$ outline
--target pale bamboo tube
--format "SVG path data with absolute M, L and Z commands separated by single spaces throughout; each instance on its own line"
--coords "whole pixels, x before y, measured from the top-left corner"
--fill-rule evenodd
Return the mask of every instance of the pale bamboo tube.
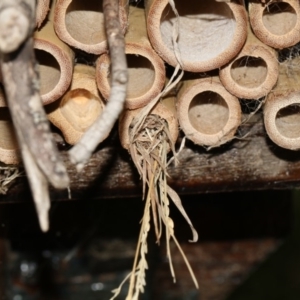
M 192 72 L 203 72 L 220 67 L 232 59 L 241 49 L 246 39 L 247 33 L 247 18 L 244 6 L 233 1 L 226 3 L 213 0 L 206 1 L 182 0 L 175 0 L 175 5 L 180 17 L 179 20 L 179 36 L 177 41 L 180 53 L 183 69 Z M 168 0 L 145 0 L 147 26 L 149 38 L 154 48 L 163 59 L 172 66 L 176 66 L 178 62 L 174 53 L 173 44 L 173 33 L 176 26 L 176 19 Z
M 104 106 L 98 91 L 95 80 L 95 67 L 79 64 L 75 66 L 70 89 L 64 96 L 63 98 L 53 103 L 46 107 L 48 118 L 54 125 L 60 129 L 67 143 L 73 145 L 77 143 L 83 134 L 94 122 L 101 113 L 102 113 Z
M 50 9 L 50 0 L 37 0 L 36 13 L 36 27 L 39 28 L 40 28 L 46 17 Z
M 1 134 L 0 139 L 0 161 L 6 164 L 17 164 L 21 162 L 21 156 L 19 150 L 19 148 L 16 137 L 13 124 L 10 116 L 8 108 L 6 108 L 2 107 L 1 109 L 0 107 L 0 130 Z
M 248 26 L 248 35 L 247 40 L 240 53 L 232 61 L 222 68 L 220 69 L 219 76 L 222 83 L 229 92 L 237 97 L 245 99 L 258 99 L 267 95 L 277 82 L 278 76 L 278 60 L 276 51 L 259 41 L 254 35 Z
M 280 0 L 270 1 L 263 5 L 260 0 L 252 0 L 249 4 L 249 15 L 252 28 L 256 36 L 265 44 L 278 49 L 286 48 L 294 45 L 300 41 L 300 5 L 298 0 Z
M 264 122 L 267 133 L 272 141 L 281 147 L 293 150 L 300 150 L 300 94 L 299 87 L 300 67 L 300 59 L 298 58 L 284 62 L 280 66 L 278 83 L 273 91 L 268 96 L 264 108 Z
M 40 79 L 40 91 L 43 104 L 48 104 L 60 98 L 67 90 L 71 82 L 74 60 L 74 54 L 72 50 L 56 36 L 53 28 L 53 24 L 50 19 L 44 27 L 40 31 L 36 31 L 34 35 L 34 44 L 35 54 L 39 65 Z
M 163 119 L 166 120 L 170 134 L 171 142 L 175 144 L 178 137 L 179 132 L 178 123 L 176 115 L 175 102 L 176 99 L 175 96 L 171 96 L 167 96 L 161 101 L 151 110 L 149 114 L 157 115 Z M 141 111 L 141 107 L 140 109 L 130 110 L 125 110 L 121 115 L 119 119 L 119 135 L 121 144 L 123 148 L 129 150 L 130 144 L 130 129 L 132 129 L 132 122 L 134 118 L 138 116 Z
M 152 48 L 147 35 L 144 10 L 139 8 L 130 7 L 129 16 L 129 26 L 127 34 L 125 37 L 125 51 L 127 59 L 129 79 L 127 89 L 127 94 L 125 103 L 125 107 L 129 109 L 136 109 L 144 106 L 161 92 L 165 82 L 165 70 L 164 63 Z M 108 99 L 110 91 L 110 59 L 108 54 L 102 54 L 97 61 L 97 68 L 96 79 L 98 87 L 105 99 Z
M 98 54 L 98 55 L 104 53 L 107 49 L 106 35 L 104 28 L 104 19 L 102 5 L 102 0 L 89 0 L 85 1 L 81 0 L 57 0 L 55 11 L 54 22 L 55 30 L 61 40 L 74 47 L 89 53 Z M 127 20 L 128 0 L 119 0 L 119 11 L 121 27 L 125 33 L 127 25 Z
M 217 76 L 199 79 L 187 80 L 183 82 L 178 95 L 177 113 L 180 126 L 187 138 L 200 145 L 215 147 L 225 143 L 229 141 L 233 138 L 236 131 L 241 122 L 241 108 L 238 99 L 227 91 L 220 82 Z

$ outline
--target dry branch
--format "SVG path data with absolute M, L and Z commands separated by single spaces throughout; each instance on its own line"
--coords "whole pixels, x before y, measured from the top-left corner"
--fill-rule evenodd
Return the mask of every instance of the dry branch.
M 8 53 L 16 50 L 23 42 L 29 35 L 32 31 L 33 23 L 31 23 L 32 15 L 32 3 L 36 3 L 31 0 L 1 0 L 0 3 L 0 51 L 3 53 Z
M 101 115 L 83 136 L 79 143 L 70 150 L 70 159 L 72 163 L 76 164 L 78 170 L 82 169 L 84 165 L 89 159 L 92 153 L 100 142 L 105 138 L 112 128 L 123 108 L 125 100 L 127 87 L 128 78 L 124 39 L 119 20 L 119 6 L 117 0 L 103 0 L 103 10 L 105 18 L 105 24 L 111 60 L 111 90 L 108 103 Z
M 3 76 L 3 82 L 9 107 L 21 150 L 25 167 L 36 205 L 42 230 L 46 231 L 48 228 L 48 219 L 47 215 L 49 207 L 49 196 L 47 188 L 49 181 L 55 188 L 66 188 L 69 184 L 69 179 L 64 165 L 59 155 L 51 135 L 49 124 L 44 111 L 38 89 L 39 87 L 38 75 L 36 71 L 36 65 L 33 48 L 33 38 L 25 36 L 25 40 L 17 50 L 11 53 L 1 53 L 1 69 Z M 28 20 L 32 32 L 34 25 L 35 0 L 25 0 L 22 2 L 18 1 L 19 5 L 24 6 L 32 10 L 29 15 L 24 15 Z M 6 30 L 5 27 L 0 27 L 0 32 Z

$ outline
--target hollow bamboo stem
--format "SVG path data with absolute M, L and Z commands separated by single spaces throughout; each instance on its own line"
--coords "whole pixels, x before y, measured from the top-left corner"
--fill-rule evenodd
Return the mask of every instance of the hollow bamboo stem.
M 251 26 L 256 36 L 265 44 L 278 49 L 283 49 L 294 45 L 300 41 L 300 37 L 299 33 L 300 29 L 300 6 L 299 1 L 291 0 L 269 1 L 264 4 L 259 0 L 251 0 L 249 3 L 249 15 Z
M 177 113 L 180 126 L 187 138 L 199 145 L 214 147 L 218 146 L 227 142 L 233 138 L 236 131 L 241 122 L 241 109 L 238 99 L 227 91 L 220 82 L 217 76 L 207 78 L 188 80 L 184 81 L 180 89 L 178 96 Z
M 47 108 L 48 119 L 57 127 L 61 130 L 66 142 L 72 145 L 76 144 L 80 139 L 83 134 L 94 122 L 101 113 L 102 113 L 104 106 L 98 91 L 95 80 L 95 67 L 79 64 L 75 66 L 71 84 L 69 91 L 65 94 L 63 98 L 51 104 Z
M 38 62 L 40 75 L 40 93 L 44 105 L 51 103 L 61 97 L 67 90 L 71 82 L 74 60 L 74 54 L 72 50 L 56 36 L 53 27 L 53 23 L 50 18 L 46 25 L 39 31 L 36 31 L 34 35 L 34 46 L 36 58 Z
M 55 30 L 59 38 L 71 46 L 82 50 L 86 52 L 99 55 L 107 51 L 107 44 L 104 26 L 103 5 L 103 0 L 90 0 L 86 1 L 78 0 L 57 0 L 55 11 L 54 22 Z M 128 0 L 119 0 L 119 15 L 122 31 L 125 32 L 127 25 Z
M 264 122 L 267 133 L 272 141 L 281 147 L 293 150 L 300 150 L 300 112 L 299 108 L 300 100 L 299 83 L 298 79 L 300 75 L 300 59 L 298 58 L 284 62 L 280 65 L 278 82 L 274 90 L 268 95 L 264 108 Z
M 136 109 L 144 106 L 161 92 L 165 82 L 165 70 L 164 63 L 162 60 L 153 49 L 148 38 L 146 29 L 145 14 L 144 10 L 136 7 L 130 7 L 129 14 L 129 26 L 128 31 L 125 37 L 125 51 L 127 60 L 129 77 L 125 107 L 129 109 Z M 97 68 L 96 79 L 98 87 L 105 99 L 108 99 L 110 91 L 110 59 L 108 54 L 102 54 L 97 61 Z
M 176 115 L 175 102 L 176 98 L 171 95 L 167 95 L 162 101 L 158 102 L 158 104 L 151 110 L 150 114 L 157 115 L 163 119 L 165 119 L 168 125 L 169 133 L 170 131 L 171 142 L 175 144 L 178 137 L 179 132 L 178 123 Z M 133 122 L 135 118 L 139 116 L 141 109 L 131 110 L 126 109 L 121 115 L 119 121 L 119 131 L 120 141 L 123 148 L 129 150 L 130 144 L 130 131 L 133 127 Z
M 218 68 L 230 61 L 241 49 L 246 39 L 247 31 L 246 12 L 244 6 L 234 1 L 221 2 L 214 0 L 206 1 L 180 0 L 174 1 L 179 15 L 179 20 L 175 15 L 169 3 L 169 0 L 145 0 L 146 12 L 146 19 L 149 38 L 154 48 L 161 57 L 170 65 L 177 66 L 178 62 L 174 53 L 173 40 L 173 35 L 178 20 L 179 35 L 177 41 L 178 47 L 183 69 L 192 72 L 203 72 Z
M 233 60 L 225 66 L 220 69 L 219 76 L 222 83 L 229 92 L 237 97 L 245 99 L 258 99 L 267 95 L 275 85 L 278 78 L 278 62 L 277 55 L 275 51 L 258 40 L 252 32 L 250 26 L 248 26 L 248 35 L 247 40 L 241 51 L 234 60 Z

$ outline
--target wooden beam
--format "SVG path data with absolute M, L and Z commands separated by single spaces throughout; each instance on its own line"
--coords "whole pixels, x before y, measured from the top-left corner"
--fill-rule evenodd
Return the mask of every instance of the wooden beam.
M 173 165 L 169 168 L 169 184 L 180 194 L 187 194 L 234 191 L 268 189 L 287 189 L 299 187 L 300 169 L 300 152 L 287 150 L 278 147 L 267 138 L 263 125 L 261 115 L 257 115 L 250 121 L 242 125 L 239 131 L 239 137 L 233 141 L 219 148 L 208 151 L 189 142 L 179 155 L 180 163 L 177 167 Z M 106 140 L 93 155 L 91 159 L 81 173 L 77 173 L 76 168 L 69 162 L 67 151 L 62 151 L 63 158 L 67 166 L 71 182 L 70 186 L 72 199 L 109 198 L 125 198 L 142 195 L 141 181 L 127 151 L 121 148 L 116 131 Z M 31 198 L 25 178 L 20 178 L 11 188 L 7 195 L 0 197 L 2 203 L 9 201 L 22 201 L 26 198 Z M 68 200 L 68 194 L 67 190 L 62 191 L 51 189 L 51 200 Z

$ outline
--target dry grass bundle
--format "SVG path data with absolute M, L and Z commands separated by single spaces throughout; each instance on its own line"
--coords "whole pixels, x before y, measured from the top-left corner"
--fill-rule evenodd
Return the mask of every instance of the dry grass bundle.
M 0 194 L 5 195 L 16 178 L 20 177 L 23 173 L 18 166 L 14 166 L 4 165 L 5 166 L 0 166 Z
M 133 160 L 143 181 L 143 198 L 146 198 L 145 202 L 145 206 L 135 257 L 131 274 L 125 279 L 121 285 L 130 277 L 130 282 L 127 300 L 137 300 L 140 293 L 144 292 L 146 272 L 148 266 L 146 256 L 148 250 L 147 239 L 151 226 L 151 216 L 152 218 L 158 245 L 164 231 L 167 247 L 167 254 L 169 261 L 171 274 L 175 282 L 175 273 L 173 268 L 170 247 L 170 240 L 173 240 L 181 253 L 196 287 L 199 287 L 191 267 L 174 234 L 174 223 L 170 216 L 169 202 L 173 201 L 190 226 L 193 234 L 193 242 L 197 241 L 198 235 L 184 209 L 180 199 L 176 192 L 167 184 L 167 168 L 170 161 L 167 160 L 167 154 L 171 149 L 176 160 L 176 153 L 169 130 L 167 121 L 161 117 L 155 114 L 147 115 L 139 127 L 134 126 L 135 118 L 130 129 L 130 141 L 129 150 Z M 114 299 L 120 291 L 121 286 L 114 291 L 114 296 L 110 299 Z M 140 120 L 142 115 L 136 117 Z

